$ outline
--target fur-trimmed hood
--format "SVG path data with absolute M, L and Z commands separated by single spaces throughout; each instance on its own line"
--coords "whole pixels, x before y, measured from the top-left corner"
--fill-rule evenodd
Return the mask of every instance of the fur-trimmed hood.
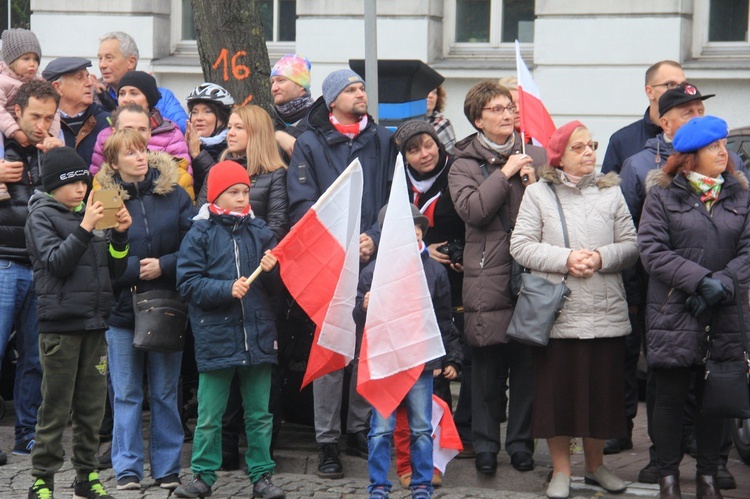
M 148 156 L 148 165 L 150 169 L 154 169 L 159 173 L 153 181 L 153 193 L 156 195 L 165 195 L 175 190 L 179 179 L 180 174 L 177 162 L 173 156 L 167 153 L 158 151 L 149 151 Z M 105 162 L 95 177 L 96 182 L 100 185 L 101 189 L 115 189 L 119 190 L 123 200 L 129 199 L 130 195 L 123 185 L 123 183 L 116 178 L 116 171 L 110 164 Z
M 646 193 L 653 187 L 668 188 L 675 178 L 675 175 L 664 172 L 660 168 L 649 172 L 646 178 Z M 748 190 L 749 186 L 747 177 L 744 173 L 736 169 L 732 175 L 739 183 L 743 190 Z
M 581 186 L 587 185 L 592 182 L 600 189 L 602 189 L 619 186 L 622 183 L 620 178 L 614 171 L 606 174 L 596 173 L 585 175 L 581 181 Z M 555 184 L 563 184 L 559 174 L 559 169 L 545 164 L 540 170 L 540 179 Z

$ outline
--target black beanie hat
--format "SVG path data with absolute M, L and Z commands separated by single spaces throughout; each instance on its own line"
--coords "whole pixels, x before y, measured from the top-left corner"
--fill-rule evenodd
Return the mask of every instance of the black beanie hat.
M 121 88 L 128 86 L 132 86 L 138 89 L 146 96 L 149 106 L 149 111 L 153 111 L 161 97 L 162 97 L 157 87 L 154 77 L 142 71 L 128 71 L 120 80 L 118 88 L 118 95 Z
M 405 154 L 405 148 L 409 141 L 414 137 L 421 134 L 426 134 L 430 136 L 440 148 L 442 144 L 433 126 L 429 122 L 420 120 L 411 120 L 400 125 L 394 134 L 395 143 L 399 151 L 403 154 Z
M 91 177 L 86 164 L 79 154 L 72 148 L 65 146 L 51 149 L 41 157 L 41 163 L 42 181 L 45 192 L 50 193 L 56 189 L 70 183 L 81 181 L 90 182 Z

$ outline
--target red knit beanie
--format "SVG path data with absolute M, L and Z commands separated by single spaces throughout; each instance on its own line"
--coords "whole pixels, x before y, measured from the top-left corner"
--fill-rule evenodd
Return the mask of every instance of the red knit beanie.
M 225 191 L 232 186 L 238 184 L 243 184 L 250 187 L 250 181 L 249 176 L 245 168 L 233 161 L 226 160 L 216 164 L 210 169 L 208 177 L 207 201 L 212 203 Z
M 547 154 L 550 166 L 559 167 L 561 158 L 564 152 L 570 137 L 576 128 L 587 128 L 580 121 L 574 120 L 558 128 L 551 136 L 547 149 Z

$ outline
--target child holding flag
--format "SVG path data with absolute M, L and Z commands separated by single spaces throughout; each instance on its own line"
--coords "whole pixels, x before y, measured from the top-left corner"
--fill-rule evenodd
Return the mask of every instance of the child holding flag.
M 429 499 L 432 495 L 433 462 L 432 415 L 433 370 L 444 369 L 440 358 L 426 363 L 422 372 L 401 403 L 407 410 L 407 417 L 411 434 L 410 444 L 412 472 L 410 487 L 413 499 Z M 387 477 L 390 466 L 391 449 L 396 416 L 396 410 L 386 417 L 374 407 L 369 436 L 369 448 L 368 465 L 371 484 L 368 488 L 370 499 L 387 499 L 392 486 Z M 422 238 L 429 225 L 429 221 L 415 206 L 411 205 L 414 227 L 426 279 L 440 331 L 444 341 L 452 333 L 450 287 L 446 271 L 443 266 L 430 258 Z M 375 262 L 371 262 L 361 273 L 353 315 L 359 332 L 365 325 L 375 267 Z M 379 222 L 382 228 L 387 205 L 379 213 Z

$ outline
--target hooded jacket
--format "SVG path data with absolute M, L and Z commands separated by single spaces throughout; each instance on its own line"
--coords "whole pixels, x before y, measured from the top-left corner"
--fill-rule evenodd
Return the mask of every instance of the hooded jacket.
M 249 215 L 242 218 L 229 215 L 217 215 L 209 212 L 208 207 L 204 205 L 182 243 L 177 264 L 177 289 L 188 302 L 190 322 L 195 339 L 195 348 L 198 371 L 203 372 L 231 367 L 277 362 L 277 341 L 276 318 L 269 298 L 281 290 L 278 274 L 278 266 L 270 273 L 262 273 L 242 299 L 232 298 L 232 284 L 240 277 L 247 277 L 257 268 L 264 252 L 276 246 L 276 238 L 263 221 Z
M 638 234 L 641 260 L 650 277 L 646 309 L 647 331 L 647 361 L 651 368 L 688 367 L 704 363 L 707 327 L 713 329 L 712 357 L 718 360 L 739 360 L 742 356 L 742 352 L 732 273 L 739 280 L 741 303 L 748 318 L 747 290 L 750 285 L 750 193 L 745 175 L 741 172 L 721 174 L 725 180 L 718 199 L 709 212 L 689 185 L 684 175 L 671 175 L 655 169 L 647 178 L 647 194 Z M 696 292 L 700 281 L 708 276 L 721 280 L 731 295 L 726 301 L 711 308 L 697 318 L 690 314 L 686 307 L 686 299 Z
M 464 334 L 468 344 L 473 347 L 507 343 L 506 333 L 513 311 L 513 301 L 510 290 L 511 258 L 509 251 L 510 237 L 499 217 L 514 225 L 525 188 L 519 175 L 513 175 L 509 180 L 501 170 L 508 160 L 508 155 L 498 155 L 481 145 L 475 133 L 456 144 L 457 157 L 448 176 L 448 183 L 455 210 L 465 223 L 463 301 L 465 316 Z M 546 153 L 542 148 L 526 145 L 526 153 L 532 157 L 534 166 L 538 167 L 546 163 Z M 515 133 L 515 144 L 521 144 L 520 136 Z M 486 179 L 480 166 L 484 164 L 488 175 Z
M 558 169 L 546 167 L 541 172 L 541 180 L 526 189 L 511 240 L 510 251 L 519 264 L 551 282 L 560 282 L 567 271 L 567 260 L 572 250 L 597 251 L 601 256 L 602 268 L 586 279 L 568 275 L 566 283 L 571 292 L 560 315 L 555 321 L 550 334 L 551 339 L 587 339 L 617 337 L 629 334 L 631 329 L 625 292 L 621 271 L 635 263 L 638 253 L 635 228 L 619 186 L 619 177 L 613 173 L 605 175 L 592 173 L 584 176 L 577 185 L 562 180 Z M 550 186 L 554 186 L 564 213 L 570 244 L 569 248 L 565 247 L 562 225 L 555 196 Z
M 104 163 L 96 179 L 101 188 L 118 190 L 132 218 L 132 224 L 129 230 L 130 249 L 125 273 L 114 281 L 114 300 L 110 324 L 117 327 L 132 329 L 134 325 L 131 287 L 135 285 L 138 292 L 160 289 L 175 291 L 176 287 L 176 263 L 181 241 L 189 229 L 196 211 L 188 194 L 178 185 L 179 169 L 170 156 L 164 153 L 156 153 L 149 156 L 149 169 L 143 182 L 135 183 L 124 182 L 108 163 Z M 140 261 L 145 258 L 158 258 L 161 269 L 161 276 L 152 280 L 140 280 Z
M 384 127 L 374 124 L 371 117 L 365 129 L 352 139 L 338 132 L 329 121 L 329 112 L 324 100 L 321 96 L 312 106 L 308 115 L 308 129 L 297 139 L 287 175 L 287 188 L 289 199 L 290 221 L 295 224 L 349 165 L 355 158 L 359 158 L 362 165 L 364 183 L 361 212 L 361 232 L 366 233 L 378 244 L 380 232 L 377 221 L 379 211 L 387 203 L 397 151 L 392 139 L 392 134 Z
M 108 327 L 107 321 L 112 305 L 112 279 L 123 274 L 127 252 L 128 234 L 115 231 L 99 231 L 89 232 L 80 226 L 85 210 L 72 211 L 46 193 L 37 191 L 29 202 L 29 216 L 25 231 L 27 243 L 33 266 L 34 287 L 37 298 L 37 314 L 40 333 L 80 333 L 86 331 L 105 331 Z M 110 243 L 115 252 L 125 253 L 116 257 L 109 248 Z

